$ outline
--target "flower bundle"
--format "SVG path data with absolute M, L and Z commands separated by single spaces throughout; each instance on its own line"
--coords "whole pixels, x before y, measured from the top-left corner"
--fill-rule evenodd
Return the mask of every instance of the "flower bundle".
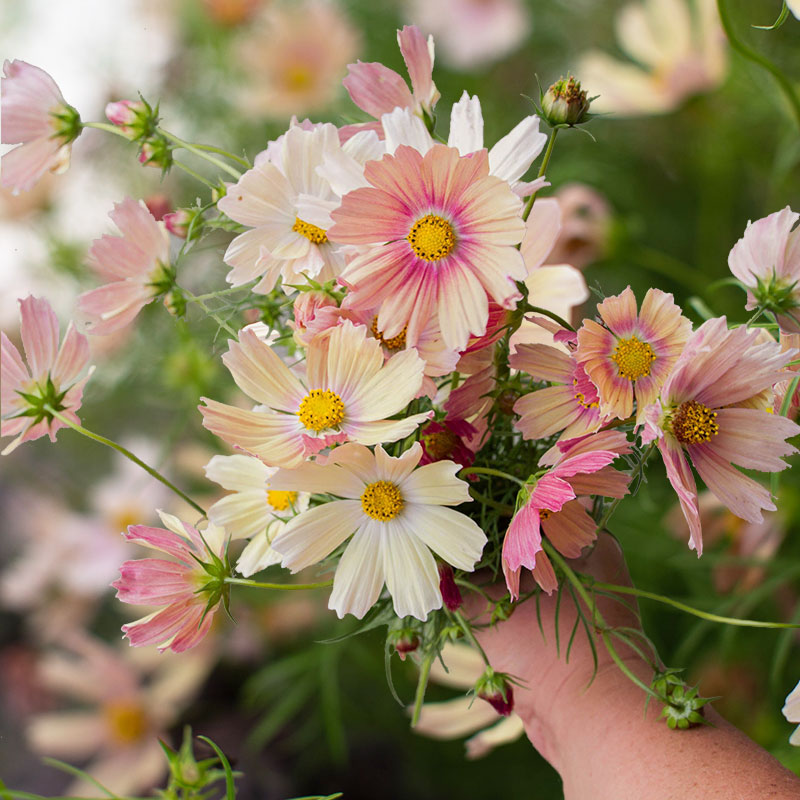
M 544 266 L 559 239 L 560 219 L 556 202 L 541 195 L 557 135 L 589 121 L 589 100 L 574 77 L 559 81 L 539 99 L 542 105 L 491 146 L 485 144 L 480 100 L 466 93 L 452 105 L 446 139 L 439 133 L 440 95 L 433 80 L 434 44 L 415 27 L 397 33 L 410 82 L 381 63 L 353 63 L 343 84 L 368 121 L 341 126 L 297 119 L 251 161 L 213 146 L 186 142 L 161 126 L 157 108 L 142 100 L 110 103 L 107 122 L 83 123 L 46 73 L 21 61 L 6 63 L 3 81 L 4 140 L 20 146 L 3 156 L 3 184 L 25 191 L 45 172 L 63 169 L 71 143 L 85 127 L 101 128 L 137 144 L 140 162 L 167 170 L 186 167 L 172 156 L 180 148 L 211 163 L 222 174 L 212 181 L 191 170 L 208 191 L 208 199 L 157 220 L 142 202 L 124 197 L 110 214 L 119 232 L 94 241 L 87 260 L 103 284 L 85 293 L 60 348 L 56 316 L 44 299 L 23 299 L 21 334 L 27 365 L 9 337 L 2 335 L 2 436 L 17 436 L 5 451 L 67 426 L 124 452 L 197 509 L 194 525 L 162 513 L 163 529 L 132 524 L 125 537 L 171 557 L 124 562 L 115 586 L 122 601 L 162 608 L 123 629 L 132 644 L 182 651 L 201 641 L 220 605 L 228 608 L 232 586 L 331 589 L 328 605 L 336 614 L 387 626 L 389 645 L 422 665 L 414 720 L 418 719 L 430 666 L 459 638 L 481 653 L 474 630 L 509 616 L 517 605 L 566 588 L 576 597 L 584 626 L 606 632 L 593 604 L 592 581 L 574 561 L 587 553 L 623 498 L 637 492 L 657 449 L 689 527 L 689 546 L 702 555 L 703 535 L 695 474 L 733 514 L 753 524 L 774 507 L 774 491 L 741 469 L 775 474 L 785 469 L 800 427 L 788 415 L 797 404 L 796 350 L 783 337 L 798 332 L 799 215 L 787 208 L 749 225 L 729 260 L 755 314 L 746 326 L 711 317 L 695 328 L 670 294 L 653 287 L 638 301 L 631 288 L 602 300 L 576 324 L 575 311 L 589 296 L 581 273 L 570 264 Z M 206 476 L 230 493 L 206 510 L 124 448 L 84 429 L 78 417 L 89 356 L 87 337 L 106 336 L 133 324 L 143 307 L 158 298 L 178 318 L 198 307 L 229 337 L 221 358 L 239 392 L 233 402 L 198 396 L 202 424 L 227 451 L 208 462 Z M 704 700 L 682 685 L 649 644 L 655 671 L 649 694 L 663 703 L 672 728 L 701 722 Z M 219 260 L 229 287 L 189 291 L 196 244 L 220 229 L 232 234 Z M 506 717 L 513 710 L 513 676 L 496 673 L 487 662 L 473 690 Z M 250 579 L 277 565 L 310 576 L 308 584 Z M 488 616 L 466 614 L 466 594 L 484 599 Z M 617 630 L 602 641 L 611 650 L 631 635 Z M 209 304 L 224 299 L 225 316 Z

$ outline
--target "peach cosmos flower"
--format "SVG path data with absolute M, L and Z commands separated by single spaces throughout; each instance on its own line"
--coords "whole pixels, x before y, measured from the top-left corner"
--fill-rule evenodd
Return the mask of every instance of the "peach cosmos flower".
M 110 585 L 117 590 L 117 598 L 122 602 L 140 605 L 165 605 L 162 609 L 121 627 L 132 647 L 157 644 L 160 651 L 169 650 L 178 653 L 196 646 L 208 633 L 215 613 L 227 597 L 222 580 L 229 567 L 224 563 L 226 542 L 224 529 L 211 523 L 201 532 L 170 514 L 158 511 L 165 528 L 155 528 L 142 525 L 130 526 L 123 535 L 126 540 L 174 556 L 175 561 L 149 558 L 124 562 L 120 568 L 120 577 Z
M 47 172 L 62 173 L 69 167 L 71 143 L 81 133 L 81 122 L 77 111 L 65 101 L 57 85 L 44 70 L 21 60 L 6 61 L 3 67 L 4 76 L 0 82 L 0 111 L 2 115 L 2 143 L 19 145 L 2 156 L 2 187 L 12 187 L 15 193 L 30 190 Z
M 59 347 L 59 322 L 47 300 L 30 296 L 19 301 L 21 318 L 20 329 L 27 365 L 23 361 L 18 350 L 4 333 L 0 333 L 0 418 L 0 436 L 17 436 L 0 454 L 7 455 L 20 444 L 47 435 L 55 443 L 57 430 L 67 426 L 48 412 L 44 405 L 49 405 L 76 424 L 81 424 L 76 412 L 81 407 L 83 387 L 91 374 L 91 369 L 83 379 L 77 380 L 88 364 L 89 350 L 87 339 L 76 331 L 71 322 Z
M 747 289 L 747 311 L 762 306 L 774 311 L 781 332 L 800 335 L 800 228 L 797 224 L 800 214 L 787 207 L 755 222 L 748 222 L 744 235 L 733 247 L 728 258 L 728 264 L 734 276 L 742 282 Z
M 259 458 L 268 466 L 297 467 L 308 457 L 336 443 L 354 441 L 370 445 L 398 440 L 412 433 L 430 414 L 422 413 L 396 420 L 387 419 L 402 411 L 417 394 L 422 383 L 424 363 L 413 349 L 400 352 L 385 362 L 378 340 L 367 337 L 367 328 L 345 321 L 326 335 L 315 339 L 307 350 L 305 384 L 287 367 L 276 353 L 250 330 L 240 331 L 239 342 L 231 341 L 223 360 L 240 389 L 263 405 L 251 411 L 236 408 L 202 397 L 205 406 L 200 406 L 204 426 L 230 444 Z
M 117 331 L 131 323 L 142 308 L 171 286 L 173 273 L 169 255 L 169 236 L 163 223 L 156 220 L 143 202 L 127 197 L 108 214 L 122 235 L 105 235 L 93 242 L 89 250 L 88 263 L 99 276 L 111 282 L 82 294 L 78 301 L 78 313 L 90 334 L 106 335 Z
M 575 357 L 598 390 L 600 406 L 603 414 L 626 420 L 633 412 L 633 401 L 635 394 L 638 425 L 643 422 L 645 408 L 654 402 L 691 333 L 692 325 L 673 301 L 673 296 L 658 289 L 649 288 L 638 314 L 635 297 L 629 285 L 621 294 L 607 298 L 596 306 L 602 324 L 586 318 L 577 334 L 578 345 Z
M 666 113 L 676 108 L 689 96 L 717 88 L 723 81 L 727 68 L 726 41 L 718 16 L 715 0 L 697 0 L 693 15 L 687 0 L 645 0 L 626 5 L 616 17 L 616 35 L 621 48 L 635 63 L 620 61 L 600 51 L 592 51 L 581 57 L 577 71 L 589 95 L 599 95 L 592 102 L 592 111 L 625 116 Z
M 489 296 L 505 308 L 513 308 L 520 296 L 515 281 L 525 279 L 526 270 L 517 246 L 523 238 L 524 224 L 520 217 L 520 202 L 506 182 L 489 175 L 488 156 L 484 150 L 460 158 L 458 150 L 437 143 L 424 156 L 409 146 L 399 146 L 394 154 L 366 164 L 365 176 L 371 186 L 348 193 L 332 216 L 336 225 L 328 232 L 332 241 L 369 247 L 347 265 L 339 280 L 352 289 L 351 308 L 379 308 L 377 324 L 384 337 L 396 337 L 405 327 L 407 340 L 413 346 L 432 314 L 437 313 L 445 345 L 452 349 L 464 349 L 470 336 L 483 334 L 487 326 Z
M 768 489 L 738 470 L 735 466 L 767 472 L 781 471 L 788 466 L 781 458 L 797 451 L 784 440 L 800 433 L 800 427 L 787 418 L 767 412 L 763 396 L 787 375 L 783 368 L 796 355 L 794 350 L 783 351 L 775 341 L 763 338 L 760 330 L 741 327 L 728 330 L 726 317 L 709 319 L 691 336 L 662 390 L 660 400 L 645 409 L 646 425 L 641 439 L 645 443 L 656 441 L 664 461 L 668 479 L 676 492 L 690 531 L 690 547 L 702 555 L 702 533 L 695 482 L 687 459 L 687 455 L 710 491 L 737 516 L 749 522 L 762 522 L 761 510 L 776 510 Z
M 586 495 L 621 498 L 628 492 L 629 476 L 609 466 L 619 455 L 629 453 L 631 448 L 624 433 L 617 431 L 605 431 L 565 442 L 559 442 L 557 455 L 539 462 L 551 468 L 531 488 L 528 500 L 512 519 L 503 542 L 502 560 L 507 586 L 513 599 L 518 598 L 521 567 L 529 569 L 543 590 L 550 593 L 558 586 L 551 562 L 542 548 L 542 531 L 546 534 L 552 545 L 567 558 L 578 558 L 582 549 L 596 539 L 596 524 L 576 497 Z
M 321 561 L 353 535 L 337 565 L 329 606 L 340 618 L 349 612 L 360 619 L 376 603 L 385 582 L 398 617 L 412 616 L 424 621 L 430 610 L 442 607 L 438 570 L 431 549 L 446 562 L 462 570 L 472 571 L 486 543 L 486 535 L 472 519 L 448 507 L 471 500 L 466 482 L 455 477 L 461 466 L 447 460 L 417 467 L 423 450 L 417 442 L 398 458 L 390 457 L 380 445 L 372 452 L 365 446 L 351 442 L 335 449 L 323 465 L 308 463 L 294 470 L 280 470 L 270 482 L 274 488 L 330 494 L 343 498 L 318 505 L 294 517 L 273 542 L 273 548 L 283 555 L 282 565 L 295 572 Z

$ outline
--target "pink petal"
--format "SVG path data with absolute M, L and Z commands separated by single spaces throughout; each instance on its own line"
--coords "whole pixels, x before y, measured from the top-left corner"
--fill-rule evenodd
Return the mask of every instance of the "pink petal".
M 44 378 L 53 366 L 57 353 L 59 341 L 59 331 L 58 320 L 49 303 L 46 299 L 29 296 L 20 302 L 21 318 L 20 331 L 27 360 L 30 367 L 32 377 L 37 380 Z
M 342 82 L 354 103 L 369 115 L 379 119 L 383 114 L 392 112 L 395 107 L 408 108 L 414 106 L 414 100 L 404 80 L 396 72 L 377 62 L 360 62 L 348 65 L 348 74 Z

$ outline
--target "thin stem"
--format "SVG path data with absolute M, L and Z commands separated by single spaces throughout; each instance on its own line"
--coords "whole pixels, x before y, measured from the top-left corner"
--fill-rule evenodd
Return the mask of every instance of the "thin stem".
M 255 281 L 249 284 L 245 284 L 215 291 L 200 295 L 194 295 L 195 301 L 203 301 L 247 290 L 253 287 L 257 281 Z
M 221 160 L 198 148 L 193 144 L 185 141 L 173 134 L 159 127 L 158 132 L 181 148 L 193 153 L 213 164 L 233 177 L 237 180 L 241 177 L 241 173 Z
M 420 666 L 420 673 L 416 690 L 414 706 L 411 724 L 415 728 L 418 723 L 429 677 L 431 666 L 436 655 L 435 652 L 430 652 L 424 657 Z
M 210 181 L 204 177 L 184 163 L 177 159 L 173 159 L 173 164 L 188 174 L 211 189 L 216 189 L 217 187 Z
M 552 154 L 556 137 L 559 129 L 553 127 L 546 149 L 537 177 L 539 178 L 544 176 Z M 533 207 L 536 196 L 535 190 L 527 199 L 522 215 L 523 222 L 528 220 Z
M 64 424 L 86 437 L 109 447 L 120 453 L 136 464 L 167 487 L 205 517 L 206 513 L 204 509 L 162 475 L 155 469 L 144 462 L 127 449 L 112 440 L 94 433 L 68 419 L 50 406 L 44 405 L 45 410 Z
M 459 476 L 470 474 L 480 474 L 489 475 L 502 478 L 516 483 L 521 486 L 525 486 L 525 482 L 507 473 L 496 469 L 485 467 L 469 467 L 461 470 L 460 469 Z
M 127 134 L 118 127 L 108 123 L 96 122 L 83 122 L 81 127 L 88 128 L 93 128 L 122 137 L 129 141 L 131 141 Z
M 513 515 L 514 511 L 513 507 L 509 505 L 500 503 L 474 489 L 471 485 L 469 489 L 470 496 L 477 501 L 494 509 L 504 515 L 509 516 Z
M 612 659 L 623 674 L 631 680 L 636 685 L 659 702 L 663 703 L 664 699 L 655 692 L 651 687 L 646 684 L 637 676 L 630 669 L 621 658 L 613 644 L 609 631 L 601 631 L 601 636 L 608 652 Z
M 317 583 L 299 584 L 271 583 L 267 582 L 260 582 L 242 578 L 226 577 L 225 582 L 231 584 L 265 589 L 288 590 L 306 590 L 322 588 L 326 588 L 333 585 L 333 579 Z
M 487 655 L 475 636 L 470 625 L 459 611 L 454 611 L 452 615 L 459 625 L 464 633 L 465 636 L 475 649 L 479 652 L 487 666 L 491 666 Z
M 196 143 L 192 143 L 194 147 L 200 150 L 219 154 L 224 156 L 231 160 L 235 161 L 246 169 L 251 169 L 251 163 L 245 159 L 216 146 Z
M 547 309 L 526 303 L 526 312 L 541 314 L 555 321 L 567 330 L 574 332 L 575 328 L 571 324 L 555 313 Z
M 196 304 L 209 316 L 215 320 L 220 327 L 224 329 L 234 337 L 238 336 L 237 332 L 225 321 L 207 306 L 201 297 L 197 297 L 187 290 L 182 287 L 180 288 L 187 300 Z
M 765 308 L 759 306 L 756 311 L 746 323 L 745 327 L 748 328 L 756 322 L 765 312 Z
M 779 68 L 766 58 L 743 43 L 734 32 L 726 0 L 717 0 L 717 5 L 721 22 L 732 48 L 745 58 L 761 66 L 772 74 L 789 103 L 799 126 L 800 124 L 800 100 L 791 82 L 782 72 Z

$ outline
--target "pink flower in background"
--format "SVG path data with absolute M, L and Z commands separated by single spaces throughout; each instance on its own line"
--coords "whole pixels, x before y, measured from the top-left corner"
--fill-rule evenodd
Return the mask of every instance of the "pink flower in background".
M 561 213 L 561 229 L 554 245 L 546 260 L 548 264 L 569 264 L 581 270 L 601 257 L 606 250 L 611 232 L 612 210 L 606 197 L 592 187 L 581 183 L 567 183 L 556 191 L 554 197 L 558 203 Z
M 776 510 L 769 490 L 733 466 L 768 472 L 780 471 L 788 466 L 781 458 L 797 451 L 784 440 L 800 433 L 800 427 L 788 419 L 765 411 L 763 395 L 787 375 L 783 368 L 796 355 L 794 350 L 785 351 L 771 338 L 762 336 L 761 331 L 742 326 L 729 331 L 725 317 L 708 320 L 690 338 L 661 392 L 660 400 L 647 408 L 643 442 L 656 441 L 664 461 L 668 478 L 677 494 L 690 531 L 690 547 L 702 555 L 702 531 L 695 483 L 687 455 L 710 491 L 740 518 L 755 523 L 763 521 L 761 510 Z
M 88 262 L 100 277 L 107 279 L 110 283 L 80 295 L 77 310 L 89 333 L 97 335 L 110 334 L 130 324 L 143 307 L 171 286 L 173 276 L 169 255 L 169 237 L 163 224 L 157 221 L 143 203 L 128 197 L 116 205 L 109 215 L 121 232 L 121 236 L 105 235 L 93 242 L 89 251 Z
M 434 48 L 432 37 L 425 38 L 416 26 L 405 26 L 397 35 L 398 43 L 405 62 L 411 82 L 411 92 L 400 74 L 378 62 L 358 63 L 348 65 L 349 73 L 342 82 L 354 103 L 369 115 L 379 120 L 383 114 L 391 113 L 396 107 L 411 109 L 416 115 L 430 115 L 440 95 L 432 79 Z
M 0 414 L 2 418 L 0 435 L 18 437 L 1 452 L 7 455 L 20 444 L 47 435 L 55 442 L 57 430 L 67 426 L 47 411 L 44 405 L 48 405 L 76 424 L 81 424 L 76 412 L 81 406 L 83 388 L 90 375 L 91 369 L 82 380 L 77 379 L 87 366 L 89 358 L 88 342 L 70 323 L 60 347 L 58 319 L 47 301 L 30 296 L 20 302 L 21 324 L 20 329 L 27 365 L 23 361 L 19 352 L 4 333 L 0 333 L 0 341 L 2 356 L 0 367 Z
M 161 609 L 121 628 L 132 646 L 157 644 L 161 651 L 169 649 L 177 654 L 195 646 L 208 634 L 215 613 L 227 597 L 224 578 L 230 571 L 225 562 L 225 530 L 210 523 L 201 534 L 193 527 L 164 512 L 159 512 L 164 528 L 154 528 L 141 525 L 132 526 L 123 534 L 126 540 L 174 556 L 175 561 L 150 558 L 124 562 L 120 568 L 120 578 L 110 585 L 117 589 L 117 598 L 123 602 L 139 605 L 165 605 Z
M 20 60 L 4 61 L 4 76 L 0 82 L 0 110 L 2 114 L 2 143 L 20 145 L 2 156 L 2 185 L 18 191 L 27 191 L 48 172 L 60 173 L 68 169 L 72 142 L 81 133 L 81 122 L 77 111 L 65 101 L 57 85 L 44 70 Z
M 592 111 L 627 116 L 664 113 L 674 110 L 690 95 L 715 90 L 723 82 L 727 69 L 726 41 L 718 16 L 715 0 L 697 0 L 693 13 L 687 0 L 643 0 L 624 7 L 616 17 L 616 34 L 620 47 L 635 63 L 621 61 L 600 51 L 591 51 L 581 58 L 577 71 L 583 86 L 590 96 L 599 95 L 592 103 Z
M 643 422 L 645 408 L 656 400 L 660 389 L 669 375 L 691 333 L 691 322 L 681 314 L 681 310 L 674 302 L 672 295 L 657 289 L 649 289 L 638 313 L 636 299 L 628 286 L 621 294 L 607 298 L 596 306 L 602 324 L 586 318 L 578 332 L 578 347 L 575 355 L 598 390 L 602 412 L 625 420 L 632 415 L 635 394 L 638 424 Z
M 434 3 L 423 0 L 408 0 L 407 4 L 409 17 L 422 28 L 431 32 L 440 47 L 443 60 L 453 67 L 466 70 L 485 65 L 501 59 L 519 47 L 529 34 L 531 27 L 530 13 L 523 0 L 438 0 Z
M 800 214 L 787 207 L 755 222 L 749 222 L 742 237 L 731 250 L 728 261 L 731 272 L 748 288 L 746 309 L 751 310 L 759 306 L 767 307 L 775 312 L 778 324 L 784 333 L 800 334 L 800 228 L 797 224 Z
M 487 325 L 489 296 L 505 308 L 513 308 L 520 296 L 514 281 L 524 279 L 526 270 L 517 246 L 523 237 L 524 225 L 519 215 L 521 203 L 504 181 L 489 175 L 488 157 L 485 150 L 460 158 L 457 149 L 435 144 L 424 156 L 409 146 L 399 146 L 395 153 L 366 164 L 365 176 L 371 186 L 348 193 L 332 215 L 336 225 L 328 232 L 333 241 L 369 247 L 347 265 L 340 280 L 352 289 L 351 308 L 379 308 L 377 325 L 384 337 L 396 337 L 405 327 L 407 340 L 413 346 L 430 318 L 437 313 L 445 345 L 450 348 L 464 350 L 470 335 L 483 335 Z

